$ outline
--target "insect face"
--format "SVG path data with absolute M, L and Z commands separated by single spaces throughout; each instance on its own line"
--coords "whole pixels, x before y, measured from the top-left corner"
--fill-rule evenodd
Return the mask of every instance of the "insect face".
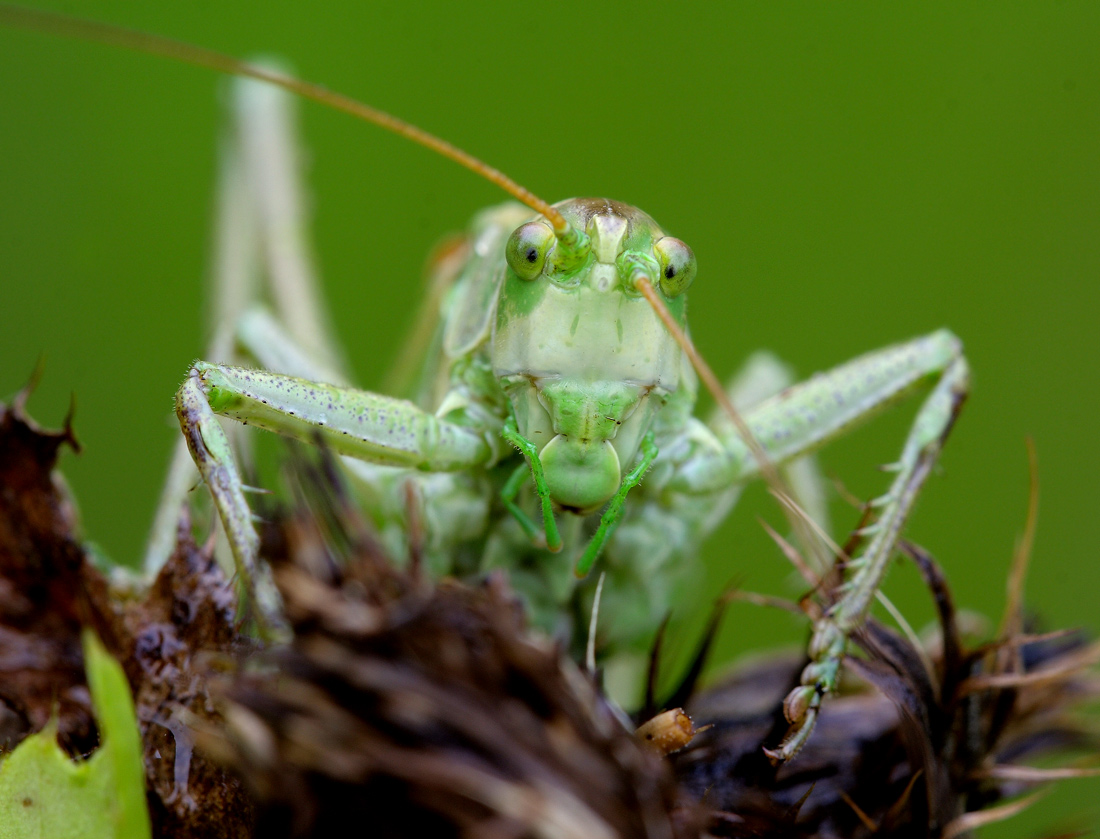
M 508 268 L 501 295 L 492 343 L 492 367 L 511 401 L 520 433 L 538 447 L 553 500 L 563 508 L 584 514 L 596 510 L 613 496 L 621 484 L 621 466 L 634 461 L 641 441 L 662 404 L 681 384 L 681 350 L 647 301 L 637 292 L 633 280 L 639 271 L 664 290 L 668 306 L 681 325 L 686 315 L 684 291 L 694 273 L 694 259 L 686 245 L 668 237 L 649 216 L 630 206 L 602 199 L 574 199 L 555 205 L 576 229 L 585 231 L 589 239 L 585 257 L 570 267 L 555 262 L 555 239 L 549 227 L 540 221 L 526 223 L 512 235 L 507 248 Z

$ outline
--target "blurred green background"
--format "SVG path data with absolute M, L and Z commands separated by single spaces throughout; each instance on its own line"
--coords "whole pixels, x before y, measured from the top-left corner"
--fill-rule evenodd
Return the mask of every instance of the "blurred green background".
M 187 2 L 88 2 L 50 3 L 48 7 L 172 36 L 236 55 L 285 56 L 301 75 L 390 110 L 485 158 L 546 198 L 601 194 L 638 205 L 695 248 L 701 271 L 690 296 L 695 341 L 720 373 L 734 370 L 751 349 L 768 346 L 806 375 L 871 349 L 947 324 L 964 338 L 974 372 L 973 395 L 908 530 L 947 567 L 959 604 L 998 616 L 1005 573 L 1027 506 L 1026 436 L 1039 450 L 1042 503 L 1028 602 L 1054 626 L 1082 625 L 1097 633 L 1100 525 L 1097 361 L 1100 357 L 1100 3 L 986 4 L 685 4 L 419 4 Z M 43 355 L 46 374 L 30 406 L 41 421 L 57 425 L 74 393 L 83 454 L 62 461 L 83 509 L 87 534 L 120 562 L 138 558 L 173 439 L 172 393 L 208 337 L 203 320 L 222 82 L 210 73 L 150 57 L 42 35 L 0 30 L 0 394 L 16 391 Z M 301 109 L 317 256 L 338 331 L 362 385 L 379 387 L 418 300 L 422 262 L 434 242 L 502 195 L 464 170 L 345 116 L 305 104 Z M 781 520 L 764 491 L 755 487 L 706 550 L 710 591 L 736 574 L 748 588 L 790 594 L 800 590 L 755 519 Z M 874 467 L 895 458 L 912 405 L 823 452 L 824 468 L 862 498 L 879 493 L 888 480 Z M 1090 828 L 1100 817 L 1100 782 L 1068 784 L 1033 814 L 987 835 L 1024 836 L 1046 828 Z M 736 606 L 722 633 L 721 655 L 802 639 L 805 629 L 788 617 Z M 932 613 L 914 572 L 899 566 L 887 590 L 919 625 Z M 850 528 L 855 513 L 837 502 L 837 530 Z

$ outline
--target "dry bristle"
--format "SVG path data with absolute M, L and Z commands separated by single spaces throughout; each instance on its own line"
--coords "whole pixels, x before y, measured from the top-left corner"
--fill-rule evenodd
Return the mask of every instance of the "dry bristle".
M 1011 800 L 1041 784 L 1089 775 L 1077 767 L 1035 769 L 1032 765 L 1066 750 L 1098 748 L 1097 736 L 1073 712 L 1097 699 L 1100 691 L 1092 672 L 1097 662 L 1097 645 L 1060 633 L 1044 638 L 1011 638 L 1011 647 L 1021 649 L 1019 674 L 1010 656 L 990 655 L 984 645 L 969 650 L 961 639 L 945 577 L 929 555 L 914 545 L 904 545 L 905 552 L 917 563 L 933 595 L 939 616 L 939 636 L 925 649 L 871 620 L 856 638 L 866 657 L 848 659 L 848 668 L 865 686 L 824 704 L 814 735 L 795 761 L 776 769 L 761 757 L 761 746 L 786 729 L 780 704 L 805 662 L 795 658 L 764 660 L 699 696 L 686 706 L 696 723 L 715 726 L 674 759 L 679 779 L 713 808 L 711 834 L 734 837 L 875 837 L 879 839 L 958 835 L 975 826 L 1012 816 L 1032 800 Z
M 1001 627 L 1001 636 L 1008 637 L 1019 632 L 1022 621 L 1023 596 L 1025 580 L 1037 529 L 1039 498 L 1038 459 L 1034 440 L 1028 436 L 1026 440 L 1029 470 L 1029 488 L 1027 512 L 1023 533 L 1015 550 L 1006 588 L 1006 604 Z

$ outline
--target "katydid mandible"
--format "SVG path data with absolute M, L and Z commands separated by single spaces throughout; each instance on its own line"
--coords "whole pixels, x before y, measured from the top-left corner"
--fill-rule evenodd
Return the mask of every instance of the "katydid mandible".
M 219 416 L 325 446 L 348 460 L 382 527 L 401 525 L 395 489 L 419 473 L 432 561 L 437 572 L 479 573 L 503 564 L 544 626 L 582 598 L 575 583 L 598 563 L 608 577 L 602 608 L 611 642 L 627 645 L 654 627 L 667 608 L 669 583 L 729 509 L 741 484 L 762 475 L 773 483 L 782 469 L 904 396 L 930 386 L 902 448 L 888 492 L 873 502 L 877 514 L 857 555 L 847 560 L 841 594 L 815 622 L 802 683 L 785 701 L 791 731 L 770 755 L 777 761 L 793 758 L 811 733 L 823 697 L 836 689 L 850 636 L 863 621 L 886 572 L 902 527 L 968 392 L 968 368 L 957 337 L 943 330 L 864 356 L 797 385 L 770 377 L 765 398 L 748 399 L 735 383 L 723 390 L 686 338 L 686 293 L 697 272 L 692 250 L 635 207 L 600 198 L 571 199 L 551 205 L 452 145 L 380 111 L 272 70 L 152 35 L 1 5 L 0 22 L 123 45 L 264 82 L 352 113 L 441 153 L 501 186 L 518 201 L 479 213 L 455 254 L 434 266 L 442 299 L 439 328 L 424 365 L 416 401 L 357 390 L 345 383 L 328 347 L 307 347 L 291 320 L 303 315 L 284 303 L 273 314 L 247 305 L 235 310 L 232 336 L 249 358 L 269 369 L 200 361 L 193 364 L 175 398 L 183 436 L 224 525 L 246 596 L 253 596 L 262 567 L 258 540 L 231 442 Z M 261 210 L 247 142 L 227 170 L 226 209 L 253 213 L 261 239 L 289 229 Z M 241 136 L 258 127 L 287 134 L 279 100 L 249 81 L 240 85 Z M 695 417 L 696 370 L 723 408 L 707 422 Z M 293 183 L 291 167 L 282 159 L 266 175 Z M 297 289 L 298 300 L 312 300 L 309 287 Z

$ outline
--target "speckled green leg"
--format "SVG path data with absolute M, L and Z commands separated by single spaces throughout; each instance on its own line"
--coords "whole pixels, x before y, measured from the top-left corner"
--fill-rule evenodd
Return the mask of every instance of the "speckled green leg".
M 785 710 L 792 727 L 781 745 L 767 753 L 777 762 L 794 758 L 811 733 L 824 696 L 835 690 L 850 635 L 860 626 L 886 573 L 895 546 L 917 494 L 937 456 L 968 391 L 968 369 L 959 339 L 944 329 L 898 345 L 875 351 L 786 389 L 742 413 L 745 421 L 769 461 L 782 467 L 848 432 L 851 428 L 919 390 L 933 385 L 911 428 L 898 463 L 889 468 L 897 474 L 888 492 L 873 503 L 881 511 L 878 521 L 864 532 L 871 538 L 865 550 L 845 566 L 845 581 L 838 592 L 825 593 L 831 598 L 824 616 L 815 627 L 809 651 L 811 661 L 802 676 L 802 684 L 786 699 Z M 696 432 L 695 439 L 686 441 L 688 453 L 668 479 L 665 490 L 670 498 L 712 498 L 760 475 L 760 462 L 730 423 L 715 422 L 711 440 Z
M 177 412 L 189 450 L 212 495 L 232 548 L 235 563 L 247 596 L 256 597 L 258 540 L 228 439 L 215 414 L 314 444 L 320 441 L 335 453 L 371 462 L 435 472 L 462 470 L 487 463 L 493 453 L 482 432 L 441 420 L 406 401 L 365 392 L 247 368 L 196 362 L 177 394 Z
M 246 608 L 257 593 L 256 574 L 259 541 L 244 494 L 242 482 L 234 460 L 229 440 L 210 407 L 197 368 L 193 368 L 176 395 L 176 409 L 185 441 L 202 478 L 212 495 L 231 546 Z
M 231 84 L 226 132 L 220 145 L 215 236 L 209 295 L 212 337 L 202 353 L 205 359 L 225 363 L 242 363 L 248 357 L 269 369 L 334 383 L 344 383 L 342 354 L 331 337 L 330 319 L 311 264 L 306 207 L 301 184 L 293 98 L 269 85 L 239 78 Z M 196 477 L 182 440 L 175 448 L 143 562 L 148 575 L 156 574 L 174 549 L 180 511 Z M 270 300 L 276 317 L 255 308 L 262 297 Z
M 848 433 L 853 428 L 928 385 L 962 357 L 961 341 L 951 333 L 943 329 L 898 345 L 872 352 L 786 389 L 742 414 L 745 421 L 770 461 L 779 467 L 807 454 Z M 721 451 L 703 447 L 680 463 L 669 487 L 688 494 L 713 492 L 760 477 L 760 466 L 747 443 L 730 427 L 714 429 Z

